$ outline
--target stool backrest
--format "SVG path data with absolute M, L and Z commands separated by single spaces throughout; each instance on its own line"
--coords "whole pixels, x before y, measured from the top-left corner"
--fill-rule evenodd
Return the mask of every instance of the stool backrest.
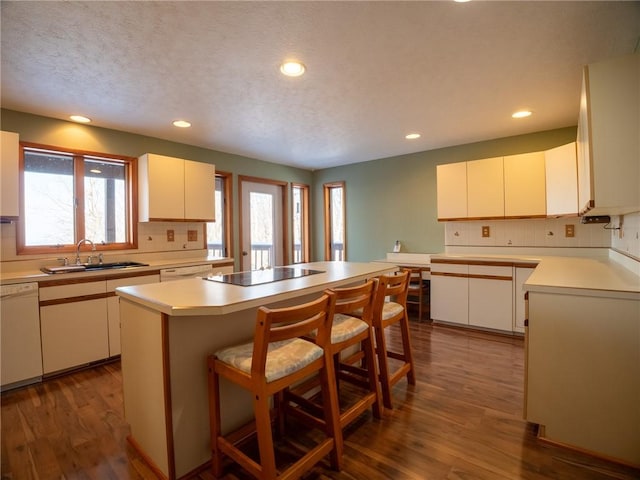
M 370 279 L 364 283 L 356 286 L 328 289 L 327 292 L 333 292 L 336 296 L 335 313 L 346 314 L 358 313 L 364 321 L 370 324 L 373 311 L 373 302 L 377 285 L 377 279 Z
M 273 309 L 262 306 L 258 308 L 254 344 L 252 367 L 251 368 L 252 374 L 264 374 L 269 343 L 292 339 L 310 335 L 313 332 L 317 332 L 314 342 L 323 348 L 330 343 L 335 304 L 335 293 L 325 292 L 321 297 L 313 301 L 295 306 Z
M 409 283 L 410 274 L 410 270 L 401 270 L 390 274 L 382 275 L 378 277 L 378 285 L 374 302 L 374 316 L 377 312 L 381 312 L 386 297 L 394 297 L 394 301 L 402 305 L 406 305 L 407 291 Z

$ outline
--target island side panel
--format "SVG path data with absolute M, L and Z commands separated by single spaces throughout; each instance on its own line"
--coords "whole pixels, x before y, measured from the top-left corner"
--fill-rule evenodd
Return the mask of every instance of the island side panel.
M 640 302 L 636 300 L 533 292 L 529 292 L 529 311 L 527 397 L 527 420 L 544 426 L 544 437 L 553 441 L 573 446 L 636 465 L 640 465 Z
M 207 356 L 224 347 L 253 341 L 257 314 L 257 307 L 218 316 L 169 316 L 169 343 L 173 437 L 176 477 L 180 478 L 200 468 L 211 459 L 206 362 Z M 230 432 L 253 418 L 253 400 L 247 391 L 221 378 L 220 388 L 222 415 L 222 433 Z M 273 308 L 288 306 L 312 300 L 318 297 L 320 292 L 268 305 Z
M 169 458 L 169 440 L 167 436 L 167 416 L 165 410 L 165 377 L 163 365 L 163 339 L 162 314 L 124 299 L 120 297 L 121 339 L 122 352 L 121 357 L 123 384 L 123 393 L 125 417 L 131 428 L 131 437 L 154 467 L 159 469 L 166 478 L 172 478 L 171 472 L 173 460 Z

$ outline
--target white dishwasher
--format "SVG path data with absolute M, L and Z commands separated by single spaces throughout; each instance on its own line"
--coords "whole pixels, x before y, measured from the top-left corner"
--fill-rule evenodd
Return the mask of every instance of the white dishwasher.
M 206 264 L 202 265 L 199 265 L 161 269 L 160 272 L 160 282 L 164 282 L 178 280 L 193 278 L 201 278 L 209 275 L 213 272 L 211 264 Z
M 3 390 L 37 382 L 42 379 L 43 371 L 40 328 L 38 283 L 21 283 L 21 284 L 0 285 L 0 335 L 1 339 L 0 362 L 0 382 Z

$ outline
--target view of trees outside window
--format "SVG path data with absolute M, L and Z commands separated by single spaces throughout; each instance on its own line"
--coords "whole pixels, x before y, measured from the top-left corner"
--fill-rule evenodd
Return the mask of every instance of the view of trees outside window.
M 256 270 L 273 266 L 273 262 L 274 234 L 273 230 L 274 226 L 273 195 L 257 192 L 250 192 L 250 221 L 251 229 L 250 233 L 251 251 L 251 270 Z
M 302 257 L 303 247 L 303 208 L 302 201 L 303 203 L 302 188 L 294 186 L 292 189 L 293 205 L 293 217 L 292 221 L 293 225 L 293 242 L 294 246 L 293 259 L 294 263 L 299 263 L 303 261 Z
M 96 160 L 85 160 L 84 205 L 85 237 L 97 243 L 120 243 L 126 241 L 125 191 L 125 166 Z
M 331 233 L 331 260 L 341 261 L 344 260 L 344 238 L 343 191 L 343 187 L 332 187 L 330 191 Z
M 25 245 L 31 246 L 38 245 L 62 245 L 74 243 L 74 196 L 73 157 L 67 156 L 31 153 L 25 153 L 24 173 Z
M 226 245 L 224 245 L 224 238 L 225 240 L 224 229 L 225 222 L 224 213 L 224 182 L 222 178 L 217 177 L 215 181 L 215 222 L 207 222 L 207 238 L 208 254 L 217 257 L 226 257 Z
M 74 161 L 84 161 L 84 195 L 83 199 L 84 215 L 84 232 L 77 233 L 97 243 L 126 242 L 126 196 L 125 192 L 126 170 L 124 164 L 101 159 L 75 158 L 71 155 L 42 152 L 25 151 L 24 176 L 25 236 L 25 246 L 49 246 L 74 244 L 80 239 L 76 237 L 76 215 L 80 213 L 75 198 Z

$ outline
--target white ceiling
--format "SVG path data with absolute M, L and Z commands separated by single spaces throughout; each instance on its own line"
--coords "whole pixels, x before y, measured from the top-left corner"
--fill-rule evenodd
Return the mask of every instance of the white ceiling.
M 157 2 L 30 2 L 1 1 L 1 104 L 4 108 L 64 119 L 76 112 L 93 118 L 93 125 L 147 135 L 289 165 L 317 169 L 484 140 L 575 125 L 577 121 L 582 65 L 633 52 L 640 36 L 640 2 L 614 2 L 474 1 L 462 4 L 450 1 L 310 2 L 171 1 Z M 302 60 L 309 70 L 302 78 L 287 78 L 279 74 L 279 64 L 288 57 Z M 514 121 L 510 113 L 521 108 L 533 109 L 533 117 Z M 191 129 L 178 129 L 170 123 L 177 118 L 192 121 Z M 420 132 L 422 137 L 411 142 L 403 138 L 409 132 Z

